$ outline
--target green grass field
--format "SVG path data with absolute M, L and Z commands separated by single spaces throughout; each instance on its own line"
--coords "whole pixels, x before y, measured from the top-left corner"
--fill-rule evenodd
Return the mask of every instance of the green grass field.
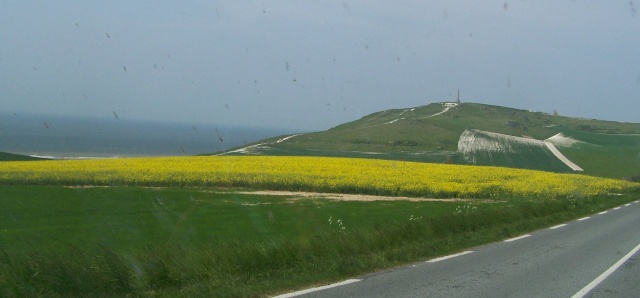
M 109 187 L 77 188 L 46 186 L 5 186 L 0 187 L 0 297 L 27 296 L 67 297 L 72 296 L 131 296 L 154 297 L 198 296 L 239 297 L 262 296 L 320 283 L 330 282 L 369 272 L 429 258 L 547 226 L 636 199 L 639 191 L 625 195 L 546 200 L 516 199 L 504 201 L 437 202 L 383 201 L 366 202 L 242 194 L 235 189 Z
M 411 202 L 407 201 L 381 202 L 340 201 L 332 200 L 228 193 L 218 189 L 114 187 L 74 188 L 43 186 L 0 186 L 0 210 L 4 211 L 0 219 L 0 249 L 11 252 L 18 252 L 32 246 L 48 243 L 55 247 L 60 244 L 78 247 L 98 244 L 120 249 L 131 249 L 148 245 L 176 244 L 188 247 L 206 245 L 222 241 L 274 242 L 279 243 L 285 239 L 292 239 L 317 232 L 326 233 L 338 231 L 343 227 L 350 229 L 370 229 L 376 224 L 408 220 L 411 216 L 415 217 L 432 218 L 446 214 L 452 214 L 464 202 Z M 474 202 L 477 207 L 485 204 Z M 338 219 L 343 225 L 338 228 Z M 328 223 L 331 217 L 333 224 Z
M 271 281 L 262 274 L 285 274 L 299 264 L 296 253 L 315 253 L 322 262 L 335 262 L 332 249 L 325 241 L 346 240 L 352 235 L 363 235 L 420 221 L 425 221 L 460 213 L 466 205 L 466 212 L 494 208 L 501 204 L 454 202 L 425 202 L 391 201 L 367 202 L 242 194 L 223 189 L 112 187 L 75 188 L 44 186 L 0 186 L 0 211 L 0 257 L 0 288 L 0 296 L 30 296 L 37 292 L 48 296 L 122 294 L 173 296 L 178 293 L 221 296 L 248 296 L 311 282 L 324 272 L 305 273 L 302 279 L 290 284 L 281 277 Z M 263 253 L 275 254 L 284 253 L 294 255 L 279 258 L 294 258 L 273 268 Z M 333 272 L 319 279 L 324 279 L 360 271 L 356 268 L 333 268 Z M 297 249 L 303 244 L 310 251 L 293 253 L 291 249 Z M 242 276 L 251 274 L 252 269 L 258 271 L 248 281 Z M 213 279 L 212 284 L 206 284 L 205 279 Z M 190 286 L 206 287 L 194 290 Z

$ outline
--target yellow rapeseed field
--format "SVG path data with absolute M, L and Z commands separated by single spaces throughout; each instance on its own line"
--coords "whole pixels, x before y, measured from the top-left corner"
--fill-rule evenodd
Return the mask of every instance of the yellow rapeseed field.
M 0 184 L 75 185 L 102 185 L 243 187 L 276 190 L 295 190 L 393 195 L 470 198 L 475 197 L 545 197 L 549 198 L 603 194 L 627 191 L 636 188 L 637 184 L 623 181 L 572 174 L 559 174 L 537 171 L 504 168 L 437 164 L 367 159 L 311 157 L 241 156 L 218 157 L 183 157 L 133 158 L 90 160 L 61 160 L 26 162 L 0 162 Z

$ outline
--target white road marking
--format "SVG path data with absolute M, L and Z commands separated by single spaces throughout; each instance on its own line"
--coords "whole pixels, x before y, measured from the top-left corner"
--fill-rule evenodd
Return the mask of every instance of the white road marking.
M 472 251 L 465 251 L 460 253 L 459 253 L 442 257 L 433 259 L 428 261 L 426 262 L 428 263 L 433 263 L 449 259 L 460 256 L 468 254 L 474 252 Z
M 531 236 L 532 235 L 527 234 L 525 235 L 524 235 L 517 237 L 505 240 L 503 241 L 506 242 L 510 242 L 526 238 L 527 237 Z
M 589 219 L 591 217 L 585 217 L 578 219 L 578 221 L 581 221 Z
M 276 296 L 272 297 L 274 298 L 286 298 L 293 297 L 313 292 L 327 289 L 336 287 L 353 283 L 361 281 L 360 279 L 350 279 L 342 282 L 332 284 L 324 286 L 313 288 L 308 289 L 290 293 Z
M 629 203 L 627 204 L 623 205 L 626 207 L 632 205 Z
M 613 210 L 617 210 L 621 208 L 622 207 L 617 207 L 613 208 Z
M 561 224 L 554 226 L 550 228 L 548 228 L 552 230 L 566 226 L 568 224 Z
M 608 213 L 608 211 L 603 211 L 597 214 L 602 215 Z
M 572 298 L 582 298 L 614 272 L 636 253 L 640 250 L 640 243 L 638 245 L 612 266 L 590 283 L 582 289 L 572 296 Z

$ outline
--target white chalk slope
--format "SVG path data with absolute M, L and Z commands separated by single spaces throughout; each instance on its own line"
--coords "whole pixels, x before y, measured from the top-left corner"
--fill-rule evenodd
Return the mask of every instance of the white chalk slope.
M 527 146 L 532 147 L 546 148 L 552 153 L 561 161 L 575 171 L 584 171 L 578 166 L 563 155 L 554 145 L 555 142 L 564 146 L 570 146 L 578 141 L 563 136 L 559 134 L 553 137 L 543 141 L 530 138 L 526 138 L 473 129 L 467 129 L 461 134 L 458 144 L 458 151 L 462 153 L 465 160 L 472 163 L 476 164 L 476 152 L 514 153 L 518 153 L 517 147 Z

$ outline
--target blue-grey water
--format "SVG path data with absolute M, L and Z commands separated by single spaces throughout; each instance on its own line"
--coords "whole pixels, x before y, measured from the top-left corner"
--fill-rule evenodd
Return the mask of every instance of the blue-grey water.
M 60 159 L 64 158 L 121 157 L 148 156 L 176 156 L 209 153 L 226 150 L 265 138 L 282 135 L 293 132 L 282 129 L 274 129 L 181 123 L 154 121 L 137 121 L 126 119 L 98 119 L 56 116 L 15 114 L 0 113 L 0 151 L 26 155 L 51 157 Z

